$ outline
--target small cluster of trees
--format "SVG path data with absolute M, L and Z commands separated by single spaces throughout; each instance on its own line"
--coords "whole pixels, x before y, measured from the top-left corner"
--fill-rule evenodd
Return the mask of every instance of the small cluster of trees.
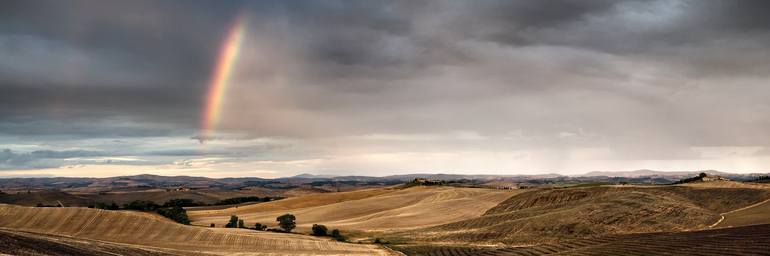
M 49 205 L 41 203 L 37 203 L 36 206 L 37 207 L 60 207 L 62 206 L 58 204 L 56 205 Z
M 260 223 L 255 223 L 254 227 L 250 228 L 246 227 L 243 219 L 241 219 L 235 215 L 231 215 L 229 222 L 225 224 L 225 228 L 243 228 L 256 230 L 260 231 L 264 231 L 268 229 L 267 225 L 263 225 Z M 215 227 L 215 223 L 211 223 L 210 227 Z
M 253 228 L 245 227 L 244 220 L 235 215 L 231 215 L 230 220 L 225 224 L 225 228 L 244 228 L 262 231 L 282 232 L 289 233 L 296 228 L 296 217 L 291 214 L 285 214 L 276 218 L 276 220 L 280 229 L 271 229 L 260 223 L 255 223 Z M 338 229 L 332 230 L 330 234 L 326 226 L 318 224 L 314 224 L 312 227 L 312 235 L 317 236 L 330 236 L 339 241 L 345 241 L 347 240 Z M 210 227 L 215 227 L 215 223 L 211 223 Z
M 269 202 L 271 201 L 283 199 L 283 197 L 265 197 L 250 196 L 246 197 L 238 197 L 230 198 L 223 200 L 219 201 L 213 205 L 224 205 L 239 204 L 249 202 Z
M 702 181 L 703 179 L 704 178 L 708 176 L 707 174 L 702 172 L 698 176 L 684 179 L 678 181 L 673 183 L 674 184 L 682 184 L 694 182 L 698 181 Z
M 114 201 L 110 204 L 98 203 L 88 208 L 95 208 L 109 210 L 121 210 L 119 209 L 154 212 L 181 224 L 189 225 L 190 223 L 188 215 L 186 214 L 186 210 L 182 207 L 193 200 L 185 199 L 172 199 L 162 205 L 159 205 L 151 201 L 141 200 L 137 200 L 123 205 L 122 209 Z
M 440 180 L 430 180 L 423 178 L 415 178 L 415 179 L 405 184 L 404 187 L 423 186 L 440 186 L 445 185 L 448 183 L 446 181 Z
M 329 235 L 328 230 L 329 229 L 325 226 L 320 224 L 313 224 L 312 229 L 312 234 L 315 236 L 330 236 L 339 241 L 345 241 L 348 239 L 343 236 L 342 236 L 340 231 L 337 229 L 332 230 L 332 231 Z

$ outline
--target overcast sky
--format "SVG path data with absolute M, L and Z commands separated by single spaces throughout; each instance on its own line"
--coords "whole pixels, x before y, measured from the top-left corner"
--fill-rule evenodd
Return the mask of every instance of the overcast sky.
M 0 176 L 109 176 L 145 173 L 173 175 L 280 177 L 304 173 L 340 175 L 383 175 L 409 173 L 510 174 L 558 173 L 563 174 L 644 169 L 678 171 L 711 169 L 734 172 L 768 172 L 770 157 L 770 1 L 665 0 L 657 1 L 507 1 L 50 1 L 0 1 Z M 246 16 L 243 42 L 223 103 L 223 116 L 212 139 L 199 144 L 203 104 L 221 45 L 238 13 Z

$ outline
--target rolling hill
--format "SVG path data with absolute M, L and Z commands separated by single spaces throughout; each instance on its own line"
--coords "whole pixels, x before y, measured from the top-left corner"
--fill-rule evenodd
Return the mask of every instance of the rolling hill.
M 182 255 L 193 254 L 200 252 L 211 254 L 274 255 L 306 255 L 310 254 L 327 255 L 390 255 L 389 251 L 373 245 L 363 245 L 343 243 L 309 236 L 254 231 L 241 229 L 207 228 L 182 225 L 170 221 L 162 217 L 146 213 L 126 211 L 109 211 L 96 209 L 63 207 L 42 208 L 4 205 L 0 205 L 0 229 L 10 232 L 23 232 L 43 235 L 62 236 L 79 240 L 94 240 L 106 243 L 116 243 L 126 247 L 138 246 L 143 247 L 159 248 L 164 251 L 175 251 Z
M 685 186 L 651 186 L 647 187 L 597 186 L 599 187 L 534 190 L 515 195 L 487 211 L 481 216 L 442 225 L 402 233 L 393 236 L 412 241 L 421 240 L 429 243 L 488 244 L 527 245 L 554 242 L 569 239 L 633 233 L 686 231 L 703 229 L 720 219 L 720 213 L 756 203 L 770 198 L 770 191 L 763 189 L 741 188 L 709 188 Z
M 484 256 L 529 256 L 552 255 L 621 255 L 625 256 L 634 255 L 642 256 L 651 255 L 694 255 L 701 256 L 734 255 L 766 255 L 770 249 L 770 225 L 754 225 L 744 227 L 682 232 L 658 232 L 608 236 L 584 239 L 576 239 L 554 243 L 549 243 L 532 246 L 514 247 L 473 247 L 451 246 L 430 246 L 418 245 L 394 246 L 399 250 L 410 256 L 467 256 L 475 255 Z
M 337 228 L 346 230 L 375 231 L 410 229 L 438 225 L 479 216 L 489 209 L 520 191 L 445 187 L 413 187 L 405 189 L 376 189 L 348 192 L 320 194 L 291 198 L 278 201 L 212 211 L 187 211 L 192 223 L 200 225 L 209 225 L 209 223 L 226 223 L 230 215 L 235 215 L 246 220 L 247 227 L 256 222 L 264 224 L 275 224 L 275 218 L 285 213 L 292 213 L 297 217 L 298 229 L 307 231 L 313 223 L 323 224 L 331 228 Z

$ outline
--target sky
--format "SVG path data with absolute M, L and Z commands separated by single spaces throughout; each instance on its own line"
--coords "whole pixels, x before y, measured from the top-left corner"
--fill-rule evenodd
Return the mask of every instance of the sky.
M 508 175 L 554 173 L 571 175 L 594 171 L 626 171 L 644 169 L 667 171 L 717 170 L 741 173 L 770 171 L 770 7 L 770 1 L 667 0 L 441 1 L 134 1 L 12 0 L 0 2 L 0 177 L 72 176 L 101 177 L 144 173 L 217 177 L 281 177 L 305 173 L 331 175 L 383 175 L 414 173 L 495 174 Z

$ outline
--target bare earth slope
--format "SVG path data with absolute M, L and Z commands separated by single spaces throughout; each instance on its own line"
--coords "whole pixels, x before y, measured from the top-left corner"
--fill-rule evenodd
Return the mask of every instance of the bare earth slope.
M 207 225 L 211 223 L 226 223 L 230 215 L 234 214 L 246 220 L 247 226 L 257 222 L 265 224 L 274 224 L 276 217 L 286 213 L 294 214 L 297 218 L 298 227 L 302 230 L 307 230 L 314 223 L 324 224 L 330 228 L 350 230 L 375 231 L 409 229 L 437 225 L 480 216 L 486 211 L 519 191 L 445 187 L 413 187 L 406 189 L 382 189 L 337 193 L 330 193 L 292 198 L 278 201 L 216 211 L 189 211 L 189 215 L 194 224 Z
M 486 247 L 434 246 L 396 246 L 397 249 L 409 255 L 450 256 L 480 255 L 487 256 L 509 256 L 570 255 L 699 255 L 707 256 L 728 255 L 767 255 L 770 250 L 770 225 L 756 225 L 734 228 L 681 232 L 664 232 L 617 235 L 585 239 L 576 239 L 555 243 L 551 243 L 525 247 L 494 248 Z
M 190 254 L 201 252 L 216 254 L 276 255 L 389 255 L 388 251 L 375 246 L 343 243 L 307 236 L 235 229 L 206 228 L 182 225 L 151 214 L 125 211 L 112 211 L 84 208 L 41 208 L 6 205 L 0 205 L 0 228 L 5 230 L 54 235 L 149 247 L 186 251 Z

